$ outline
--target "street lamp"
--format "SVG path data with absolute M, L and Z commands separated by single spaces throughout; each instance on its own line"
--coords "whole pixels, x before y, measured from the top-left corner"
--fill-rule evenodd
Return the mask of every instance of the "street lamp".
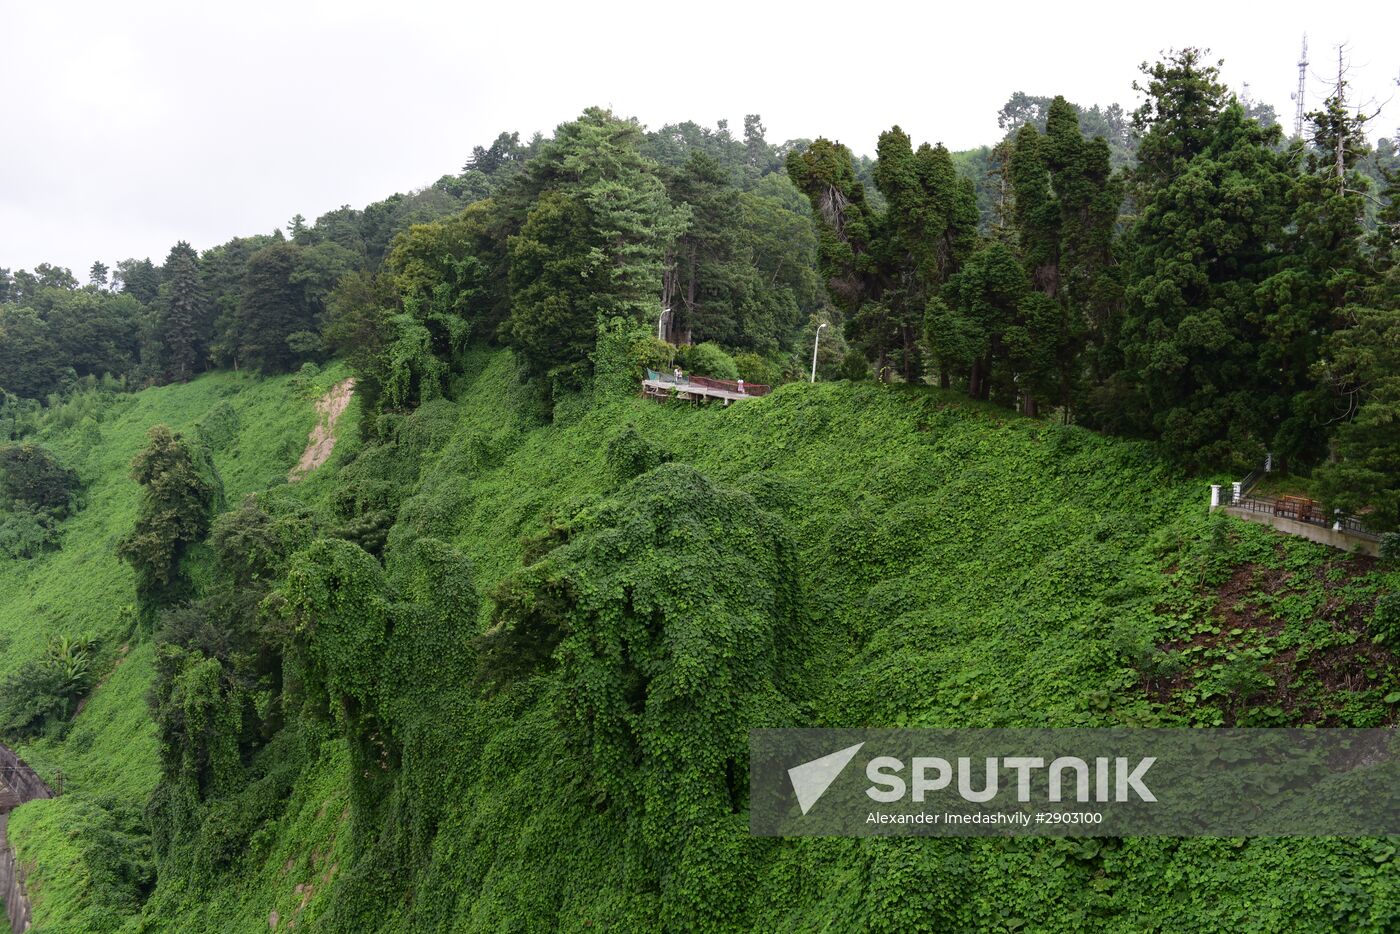
M 817 352 L 819 344 L 820 334 L 821 329 L 828 325 L 825 323 L 820 324 L 815 333 L 810 383 L 815 384 L 817 357 Z

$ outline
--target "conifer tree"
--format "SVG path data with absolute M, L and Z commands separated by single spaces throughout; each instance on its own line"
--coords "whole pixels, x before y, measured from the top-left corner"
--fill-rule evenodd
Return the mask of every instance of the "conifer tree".
M 676 343 L 679 337 L 696 342 L 715 340 L 734 346 L 742 344 L 740 320 L 752 288 L 751 265 L 742 263 L 739 253 L 742 230 L 738 192 L 717 160 L 700 150 L 695 150 L 670 184 L 672 201 L 689 205 L 692 220 L 684 234 L 677 240 L 672 272 L 665 277 L 663 305 L 673 309 L 666 337 Z
M 1297 387 L 1294 375 L 1281 382 L 1273 361 L 1262 363 L 1260 350 L 1267 338 L 1261 326 L 1256 289 L 1284 265 L 1295 183 L 1289 157 L 1278 150 L 1280 132 L 1247 118 L 1238 102 L 1228 103 L 1215 66 L 1203 65 L 1201 52 L 1189 48 L 1148 69 L 1148 100 L 1134 117 L 1145 131 L 1132 181 L 1137 217 L 1127 239 L 1125 312 L 1111 349 L 1123 362 L 1091 401 L 1087 419 L 1101 427 L 1158 438 L 1181 460 L 1201 464 L 1252 466 L 1262 457 L 1291 406 Z
M 1076 109 L 1061 96 L 1050 101 L 1044 135 L 1028 122 L 1017 133 L 1010 159 L 1010 173 L 1015 195 L 1014 217 L 1021 258 L 1036 290 L 1060 308 L 1057 316 L 1049 305 L 1040 303 L 1028 320 L 1036 321 L 1034 358 L 1050 369 L 1026 374 L 1026 383 L 1040 386 L 1068 415 L 1074 390 L 1087 365 L 1092 379 L 1100 369 L 1099 355 L 1120 297 L 1111 242 L 1122 196 L 1121 184 L 1112 176 L 1108 143 L 1101 138 L 1084 139 Z M 1028 415 L 1038 411 L 1037 398 L 1025 389 L 1022 404 Z
M 280 240 L 267 246 L 250 256 L 243 276 L 233 335 L 236 342 L 235 367 L 241 363 L 269 372 L 283 372 L 291 370 L 299 356 L 286 342 L 292 334 L 306 329 L 310 325 L 302 288 L 292 278 L 296 269 L 300 247 Z
M 655 321 L 659 314 L 666 255 L 689 222 L 688 208 L 673 206 L 653 162 L 640 154 L 641 131 L 635 122 L 622 120 L 602 109 L 590 108 L 579 120 L 564 124 L 502 200 L 506 210 L 521 217 L 520 233 L 509 239 L 512 310 L 502 332 L 534 373 L 552 372 L 569 382 L 578 382 L 589 369 L 589 355 L 598 323 L 616 316 L 639 323 Z
M 1354 168 L 1368 148 L 1362 129 L 1363 121 L 1346 111 L 1343 82 L 1320 111 L 1310 114 L 1313 146 L 1303 156 L 1296 181 L 1286 254 L 1279 271 L 1264 282 L 1258 291 L 1263 338 L 1258 350 L 1261 365 L 1275 373 L 1278 393 L 1291 393 L 1290 404 L 1272 441 L 1271 449 L 1292 462 L 1315 463 L 1328 456 L 1328 436 L 1339 418 L 1348 418 L 1353 399 L 1333 396 L 1330 382 L 1315 383 L 1312 372 L 1332 332 L 1351 326 L 1356 316 L 1352 306 L 1365 300 L 1367 283 L 1373 281 L 1372 256 L 1364 248 L 1365 204 L 1361 193 L 1364 183 Z
M 872 172 L 877 189 L 888 207 L 880 212 L 869 203 L 864 184 L 857 178 L 854 160 L 846 146 L 819 139 L 802 152 L 788 155 L 788 174 L 809 199 L 818 224 L 820 265 L 832 300 L 846 315 L 845 335 L 875 362 L 879 376 L 896 367 L 907 382 L 921 379 L 923 366 L 918 341 L 930 303 L 972 250 L 978 214 L 972 183 L 958 177 L 947 149 L 925 145 L 915 152 L 908 136 L 896 126 L 880 137 L 877 161 Z M 949 351 L 936 355 L 951 360 L 957 355 Z
M 889 265 L 890 277 L 883 299 L 893 313 L 897 353 L 902 375 L 907 382 L 919 380 L 923 370 L 917 343 L 929 302 L 963 263 L 975 244 L 978 213 L 972 181 L 959 177 L 946 147 L 923 144 L 914 152 L 910 138 L 897 126 L 880 136 L 873 179 L 887 204 L 885 232 L 888 242 L 881 251 Z
M 207 343 L 208 307 L 203 291 L 197 254 L 187 242 L 181 240 L 171 250 L 165 262 L 164 305 L 160 319 L 159 339 L 164 351 L 165 370 L 169 379 L 180 382 L 187 381 L 199 371 L 204 349 Z

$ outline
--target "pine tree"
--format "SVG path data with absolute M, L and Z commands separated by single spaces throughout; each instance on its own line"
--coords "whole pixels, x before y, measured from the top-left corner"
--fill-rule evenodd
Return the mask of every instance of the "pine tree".
M 284 372 L 292 369 L 299 355 L 288 345 L 288 337 L 311 326 L 302 289 L 292 278 L 297 266 L 300 248 L 291 243 L 275 242 L 250 256 L 244 272 L 233 332 L 236 343 L 234 365 L 246 364 L 268 372 Z
M 533 373 L 550 373 L 577 384 L 589 370 L 589 355 L 599 322 L 615 317 L 639 323 L 653 323 L 659 315 L 666 258 L 689 223 L 689 210 L 672 204 L 658 173 L 658 166 L 641 154 L 642 132 L 635 122 L 618 119 L 606 110 L 591 108 L 578 120 L 563 125 L 501 199 L 505 211 L 521 218 L 520 234 L 509 238 L 511 311 L 502 332 Z
M 1256 289 L 1284 265 L 1296 182 L 1288 155 L 1278 151 L 1279 129 L 1263 129 L 1236 103 L 1228 103 L 1215 66 L 1202 66 L 1200 52 L 1188 49 L 1148 69 L 1150 97 L 1134 118 L 1145 131 L 1132 181 L 1137 217 L 1127 239 L 1125 312 L 1110 352 L 1123 362 L 1090 403 L 1087 419 L 1101 427 L 1158 438 L 1180 459 L 1199 464 L 1253 466 L 1268 448 L 1293 403 L 1301 360 L 1281 379 L 1275 362 L 1260 359 L 1267 337 L 1261 325 Z
M 206 330 L 209 324 L 209 308 L 203 290 L 197 253 L 186 241 L 180 241 L 171 250 L 165 262 L 164 306 L 160 321 L 160 339 L 167 378 L 180 382 L 187 381 L 200 370 L 207 339 Z

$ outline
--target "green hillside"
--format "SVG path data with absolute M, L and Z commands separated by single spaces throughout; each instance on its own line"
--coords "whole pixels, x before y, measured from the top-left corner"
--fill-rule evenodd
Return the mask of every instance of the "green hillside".
M 29 888 L 40 907 L 39 919 L 78 920 L 77 930 L 108 913 L 102 900 L 106 854 L 100 843 L 115 814 L 130 820 L 139 815 L 159 776 L 156 740 L 146 698 L 152 680 L 153 646 L 137 625 L 131 572 L 115 555 L 115 542 L 133 525 L 139 489 L 128 476 L 131 459 L 144 444 L 148 427 L 161 423 L 209 445 L 229 503 L 252 491 L 282 483 L 303 449 L 314 418 L 313 401 L 344 372 L 335 366 L 318 375 L 267 379 L 230 373 L 209 374 L 190 384 L 153 388 L 134 395 L 87 392 L 50 411 L 36 440 L 77 470 L 83 482 L 82 508 L 63 525 L 60 549 L 29 560 L 0 560 L 0 674 L 10 674 L 43 652 L 49 639 L 60 635 L 95 640 L 99 682 L 61 738 L 42 738 L 16 748 L 54 787 L 62 783 L 63 797 L 35 803 L 13 816 L 10 834 L 24 839 L 22 858 L 33 863 Z M 304 485 L 312 497 L 321 480 L 315 477 Z
M 10 825 L 43 931 L 485 930 L 590 929 L 1392 930 L 1400 921 L 1400 875 L 1393 841 L 1328 839 L 757 839 L 746 833 L 746 730 L 756 726 L 1378 725 L 1396 722 L 1400 669 L 1365 629 L 1378 589 L 1394 583 L 1376 564 L 1206 512 L 1206 478 L 1181 476 L 1142 445 L 1017 416 L 934 388 L 863 383 L 786 384 L 769 397 L 720 409 L 568 394 L 544 422 L 508 351 L 471 351 L 450 395 L 380 421 L 381 444 L 356 444 L 350 418 L 332 460 L 303 483 L 264 496 L 268 512 L 313 525 L 263 612 L 282 621 L 284 726 L 244 759 L 203 771 L 196 804 L 158 805 L 154 845 L 138 818 L 159 778 L 158 745 L 144 696 L 153 679 L 153 645 L 133 623 L 131 574 L 111 554 L 136 507 L 125 465 L 154 421 L 190 432 L 217 407 L 237 423 L 213 449 L 230 510 L 245 493 L 281 484 L 312 424 L 311 402 L 339 373 L 322 373 L 311 385 L 220 376 L 144 392 L 103 412 L 99 447 L 76 425 L 45 439 L 87 479 L 86 506 L 65 528 L 62 552 L 2 568 L 7 669 L 39 650 L 48 632 L 96 635 L 112 669 L 63 738 L 20 750 L 47 775 L 62 767 L 68 795 L 20 808 Z M 345 530 L 347 521 L 392 516 L 386 535 Z M 154 893 L 148 886 L 152 846 L 165 847 Z

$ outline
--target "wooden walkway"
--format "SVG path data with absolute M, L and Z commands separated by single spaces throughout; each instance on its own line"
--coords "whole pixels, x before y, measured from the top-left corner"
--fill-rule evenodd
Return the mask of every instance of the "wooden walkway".
M 739 381 L 727 381 L 695 376 L 683 376 L 678 379 L 673 375 L 647 370 L 643 383 L 643 394 L 649 398 L 668 399 L 674 394 L 676 398 L 697 402 L 719 401 L 726 406 L 734 402 L 760 397 L 772 391 L 770 386 L 759 384 L 744 384 Z

